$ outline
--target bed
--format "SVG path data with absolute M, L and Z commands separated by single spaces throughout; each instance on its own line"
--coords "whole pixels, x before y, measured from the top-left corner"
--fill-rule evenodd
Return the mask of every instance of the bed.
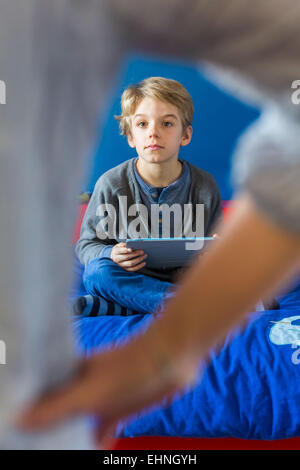
M 163 402 L 133 417 L 118 428 L 117 435 L 120 439 L 115 448 L 158 448 L 157 436 L 163 436 L 169 443 L 169 448 L 185 449 L 212 448 L 270 448 L 268 441 L 272 441 L 273 446 L 280 449 L 280 439 L 284 439 L 283 448 L 300 448 L 300 439 L 295 439 L 300 433 L 300 275 L 280 299 L 280 310 L 253 313 L 250 317 L 248 327 L 243 331 L 238 328 L 229 334 L 220 352 L 211 351 L 209 364 L 199 376 L 198 384 L 192 389 L 187 388 L 184 394 L 178 394 L 168 406 Z M 101 315 L 96 317 L 74 318 L 74 325 L 77 353 L 85 357 L 92 352 L 106 347 L 110 343 L 117 345 L 147 326 L 152 320 L 152 315 L 134 315 L 125 317 L 120 315 Z M 84 294 L 84 287 L 81 281 L 82 268 L 77 262 L 76 269 L 76 280 L 73 294 Z M 128 441 L 124 438 L 136 438 Z

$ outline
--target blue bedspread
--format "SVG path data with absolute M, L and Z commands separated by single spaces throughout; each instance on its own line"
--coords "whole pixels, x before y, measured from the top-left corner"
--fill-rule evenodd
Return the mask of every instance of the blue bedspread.
M 166 406 L 162 403 L 136 416 L 127 423 L 121 435 L 128 437 L 147 435 L 194 437 L 218 437 L 231 436 L 248 439 L 277 439 L 300 436 L 300 281 L 292 289 L 280 299 L 281 309 L 254 315 L 245 331 L 236 330 L 228 337 L 222 350 L 217 353 L 211 352 L 211 362 L 205 369 L 196 386 L 191 390 L 187 389 L 185 394 L 176 396 L 171 404 Z M 100 349 L 112 342 L 117 344 L 147 325 L 153 319 L 149 316 L 137 315 L 131 317 L 107 316 L 81 319 L 74 322 L 78 350 L 81 355 L 88 355 L 93 348 Z

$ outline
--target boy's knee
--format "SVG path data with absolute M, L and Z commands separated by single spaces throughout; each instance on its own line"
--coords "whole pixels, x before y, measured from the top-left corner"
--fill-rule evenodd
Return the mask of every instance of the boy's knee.
M 100 295 L 107 282 L 111 282 L 112 271 L 115 263 L 111 260 L 107 258 L 100 259 L 98 258 L 89 262 L 86 266 L 83 275 L 83 282 L 87 292 L 91 294 Z

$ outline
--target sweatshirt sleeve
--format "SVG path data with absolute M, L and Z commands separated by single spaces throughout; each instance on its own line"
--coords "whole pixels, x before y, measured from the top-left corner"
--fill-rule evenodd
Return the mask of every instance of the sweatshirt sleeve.
M 217 184 L 214 178 L 211 175 L 210 189 L 211 193 L 211 197 L 209 217 L 209 221 L 207 227 L 207 236 L 212 236 L 215 232 L 216 226 L 223 221 L 223 215 L 222 202 L 220 192 Z
M 111 249 L 117 242 L 113 234 L 106 230 L 105 224 L 109 218 L 112 223 L 115 220 L 110 212 L 115 210 L 108 202 L 109 198 L 108 190 L 101 176 L 96 184 L 91 198 L 84 216 L 81 227 L 80 236 L 75 249 L 77 255 L 80 262 L 85 265 L 93 259 L 105 256 L 110 256 Z
M 296 120 L 291 118 L 276 107 L 270 107 L 253 126 L 241 137 L 235 153 L 233 169 L 233 183 L 239 192 L 246 191 L 250 194 L 258 209 L 275 224 L 295 234 L 300 234 L 300 194 L 299 190 L 300 172 L 300 162 L 299 158 L 300 140 L 299 124 Z

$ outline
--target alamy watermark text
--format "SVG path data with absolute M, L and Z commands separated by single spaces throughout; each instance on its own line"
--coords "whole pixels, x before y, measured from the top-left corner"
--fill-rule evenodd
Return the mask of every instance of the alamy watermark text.
M 0 104 L 6 104 L 6 85 L 4 81 L 2 80 L 0 80 Z
M 107 239 L 117 239 L 121 240 L 143 238 L 173 238 L 181 237 L 194 239 L 204 237 L 205 228 L 204 219 L 204 204 L 193 204 L 189 203 L 182 206 L 176 203 L 170 206 L 167 204 L 151 204 L 150 214 L 146 205 L 142 204 L 135 204 L 128 206 L 127 196 L 119 196 L 117 209 L 113 204 L 106 203 L 98 205 L 95 216 L 100 218 L 96 228 L 97 237 L 102 240 Z M 192 242 L 186 242 L 186 250 L 196 250 L 202 248 L 199 244 L 199 240 Z
M 296 90 L 292 93 L 291 98 L 292 103 L 296 105 L 300 104 L 300 80 L 294 80 L 291 85 L 291 88 Z
M 4 341 L 2 340 L 0 340 L 0 365 L 5 365 L 6 363 L 6 345 Z

